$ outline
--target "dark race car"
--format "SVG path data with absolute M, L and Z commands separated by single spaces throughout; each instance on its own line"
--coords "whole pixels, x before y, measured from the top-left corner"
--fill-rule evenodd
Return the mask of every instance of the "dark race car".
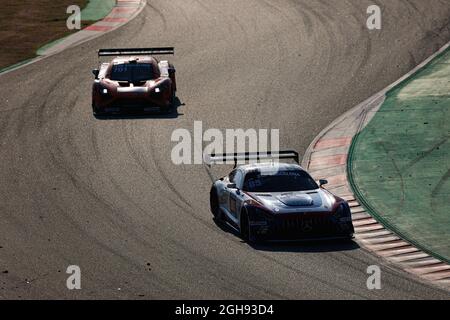
M 120 49 L 101 49 L 98 53 L 99 57 L 115 57 L 109 62 L 105 63 L 101 63 L 99 69 L 92 70 L 95 77 L 92 92 L 92 106 L 94 115 L 99 116 L 113 113 L 132 112 L 152 112 L 156 111 L 165 112 L 170 112 L 171 108 L 173 107 L 176 95 L 176 86 L 175 67 L 166 60 L 159 60 L 151 55 L 161 55 L 174 54 L 174 48 L 170 47 L 164 48 Z
M 320 179 L 320 187 L 309 174 L 298 165 L 298 153 L 294 151 L 283 151 L 281 152 L 270 152 L 264 156 L 258 153 L 210 155 L 209 160 L 210 164 L 230 160 L 234 161 L 236 167 L 230 174 L 214 182 L 210 192 L 210 202 L 211 210 L 216 220 L 225 222 L 239 232 L 244 239 L 250 242 L 255 242 L 269 240 L 286 240 L 290 241 L 299 240 L 334 239 L 342 238 L 352 239 L 354 231 L 350 208 L 347 202 L 323 188 L 327 181 Z M 267 162 L 242 165 L 237 167 L 237 161 L 270 158 L 275 156 L 279 159 L 295 159 L 297 164 Z

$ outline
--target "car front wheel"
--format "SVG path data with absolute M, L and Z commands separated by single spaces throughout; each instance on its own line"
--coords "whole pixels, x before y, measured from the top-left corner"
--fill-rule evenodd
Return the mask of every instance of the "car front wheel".
M 217 193 L 216 189 L 213 187 L 210 192 L 210 209 L 216 221 L 221 221 L 222 219 L 222 215 L 219 204 Z
M 250 222 L 249 217 L 246 211 L 245 210 L 241 213 L 240 222 L 240 232 L 242 239 L 251 244 L 257 243 L 258 239 L 252 234 L 252 231 L 250 227 Z
M 95 116 L 99 116 L 103 115 L 103 113 L 99 111 L 99 110 L 93 103 L 92 107 L 93 115 Z

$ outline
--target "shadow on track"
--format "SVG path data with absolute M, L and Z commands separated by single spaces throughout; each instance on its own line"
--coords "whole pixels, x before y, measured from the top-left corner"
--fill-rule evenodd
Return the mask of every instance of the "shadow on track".
M 254 244 L 247 244 L 252 248 L 259 251 L 274 252 L 310 253 L 331 252 L 353 251 L 359 249 L 360 247 L 354 240 L 346 239 L 323 240 L 307 241 L 265 242 Z M 247 243 L 247 242 L 243 240 L 238 232 L 227 224 L 223 222 L 219 222 L 213 219 L 214 223 L 224 232 L 229 233 L 238 238 L 239 238 L 242 243 Z
M 289 242 L 281 243 L 277 242 L 273 243 L 249 244 L 252 248 L 259 251 L 276 252 L 290 252 L 307 253 L 334 252 L 351 251 L 359 249 L 360 247 L 355 241 L 342 239 L 340 240 L 321 240 L 315 241 L 293 242 Z
M 180 101 L 176 96 L 174 105 L 168 113 L 157 112 L 153 113 L 136 112 L 122 113 L 117 114 L 99 115 L 93 116 L 98 120 L 112 120 L 143 119 L 174 119 L 184 115 L 183 113 L 179 113 L 178 109 L 186 104 Z

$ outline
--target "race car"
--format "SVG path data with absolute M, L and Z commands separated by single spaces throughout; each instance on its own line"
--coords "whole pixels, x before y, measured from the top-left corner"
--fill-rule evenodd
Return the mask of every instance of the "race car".
M 299 154 L 294 151 L 280 151 L 278 152 L 257 153 L 213 154 L 208 156 L 208 164 L 227 163 L 234 162 L 234 169 L 226 176 L 214 182 L 210 191 L 210 208 L 215 220 L 219 222 L 224 222 L 239 232 L 242 238 L 250 243 L 255 243 L 265 241 L 285 241 L 331 239 L 353 239 L 354 228 L 349 203 L 327 191 L 323 186 L 329 182 L 320 179 L 319 184 L 299 165 Z M 276 162 L 258 162 L 268 158 L 280 159 Z M 295 159 L 295 163 L 281 163 L 281 159 Z M 256 162 L 237 166 L 237 162 L 243 162 L 252 160 Z
M 165 112 L 170 112 L 175 102 L 177 88 L 176 84 L 175 69 L 173 65 L 166 60 L 159 60 L 151 55 L 163 55 L 174 54 L 174 47 L 163 47 L 161 48 L 119 49 L 101 49 L 97 52 L 99 57 L 114 57 L 112 61 L 100 64 L 99 68 L 92 71 L 95 77 L 92 89 L 92 108 L 95 116 L 126 112 L 152 112 L 156 111 Z

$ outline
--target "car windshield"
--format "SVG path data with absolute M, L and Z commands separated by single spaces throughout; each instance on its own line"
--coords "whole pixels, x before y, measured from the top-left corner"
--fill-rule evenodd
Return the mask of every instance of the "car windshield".
M 273 175 L 265 175 L 260 172 L 250 172 L 246 175 L 243 187 L 244 191 L 253 192 L 281 192 L 306 191 L 315 190 L 319 188 L 315 181 L 311 178 L 309 174 L 301 170 L 283 170 L 285 171 L 280 171 Z
M 152 65 L 149 63 L 124 63 L 118 64 L 112 66 L 111 74 L 109 79 L 116 81 L 123 81 L 136 82 L 141 81 L 152 80 L 153 73 L 152 70 Z

